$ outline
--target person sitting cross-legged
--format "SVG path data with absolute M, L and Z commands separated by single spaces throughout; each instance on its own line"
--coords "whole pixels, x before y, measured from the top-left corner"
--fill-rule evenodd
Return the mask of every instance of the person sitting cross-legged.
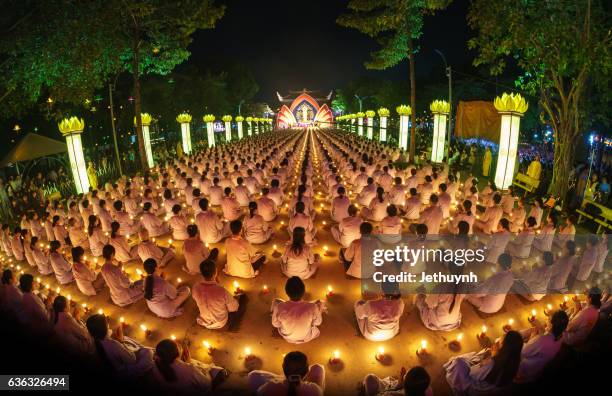
M 209 329 L 219 329 L 225 326 L 231 313 L 239 311 L 239 302 L 237 298 L 233 296 L 222 286 L 218 282 L 217 269 L 214 261 L 209 259 L 203 261 L 200 265 L 200 271 L 204 279 L 193 286 L 192 296 L 198 307 L 199 311 L 199 315 L 196 320 L 198 324 Z

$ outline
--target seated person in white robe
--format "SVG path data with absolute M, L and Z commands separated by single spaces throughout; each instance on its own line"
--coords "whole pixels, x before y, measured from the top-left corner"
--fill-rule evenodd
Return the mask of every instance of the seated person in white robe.
M 312 217 L 309 216 L 304 213 L 305 208 L 305 204 L 301 201 L 296 203 L 295 214 L 290 218 L 288 226 L 288 230 L 290 235 L 292 235 L 295 228 L 300 227 L 304 229 L 306 233 L 305 238 L 306 243 L 312 246 L 316 244 L 315 233 L 316 235 L 316 229 L 314 225 Z
M 202 211 L 196 215 L 195 224 L 197 225 L 201 240 L 205 243 L 217 243 L 230 234 L 229 229 L 213 211 L 208 208 L 209 204 L 207 198 L 202 198 L 198 203 Z
M 187 232 L 186 228 L 189 223 L 185 217 L 185 216 L 181 214 L 182 208 L 180 204 L 175 204 L 172 208 L 172 214 L 168 222 L 169 226 L 172 231 L 172 238 L 179 241 L 182 241 L 188 238 Z
M 415 221 L 419 219 L 421 211 L 422 206 L 421 201 L 416 188 L 412 188 L 409 190 L 410 196 L 407 200 L 404 207 L 405 217 L 408 221 Z
M 324 304 L 320 301 L 309 302 L 302 300 L 305 293 L 305 285 L 299 277 L 295 276 L 288 279 L 285 286 L 285 291 L 291 300 L 285 301 L 276 298 L 272 304 L 272 325 L 277 328 L 280 335 L 289 343 L 299 344 L 308 342 L 318 337 L 320 333 L 318 327 L 322 322 L 322 313 L 324 309 Z
M 386 209 L 387 215 L 378 225 L 377 228 L 376 233 L 379 234 L 379 239 L 385 243 L 398 243 L 401 241 L 402 227 L 402 222 L 398 215 L 398 208 L 393 204 L 389 204 Z
M 386 210 L 388 205 L 388 201 L 385 197 L 384 190 L 381 186 L 376 189 L 376 195 L 370 202 L 368 207 L 362 210 L 362 215 L 365 219 L 370 220 L 374 222 L 378 222 L 382 220 L 386 215 Z
M 541 329 L 537 327 L 533 327 L 525 331 L 520 331 L 525 343 L 522 349 L 519 369 L 515 379 L 516 383 L 527 383 L 536 381 L 541 375 L 548 364 L 555 358 L 561 347 L 564 333 L 568 325 L 569 319 L 567 315 L 564 311 L 560 310 L 553 313 L 550 317 L 550 321 L 547 330 Z
M 242 222 L 239 220 L 235 220 L 230 223 L 231 237 L 227 238 L 225 242 L 226 254 L 226 263 L 224 271 L 227 275 L 245 278 L 253 278 L 259 273 L 259 269 L 265 261 L 266 257 L 241 236 L 242 228 Z
M 343 265 L 347 275 L 356 278 L 362 279 L 371 277 L 375 266 L 371 265 L 367 268 L 363 268 L 362 257 L 362 239 L 369 237 L 373 231 L 373 227 L 371 223 L 367 222 L 363 222 L 360 226 L 360 238 L 352 241 L 348 248 L 340 250 L 340 260 Z
M 113 246 L 109 244 L 103 248 L 103 255 L 105 262 L 101 269 L 101 273 L 110 291 L 110 297 L 114 304 L 120 307 L 127 306 L 141 299 L 144 294 L 142 287 L 142 279 L 132 283 L 127 275 L 114 259 L 115 255 L 115 250 Z
M 354 205 L 350 205 L 348 209 L 348 217 L 345 217 L 338 225 L 331 228 L 331 232 L 334 239 L 337 242 L 345 248 L 348 248 L 353 241 L 360 238 L 360 234 L 359 230 L 360 226 L 363 221 L 358 215 L 358 208 Z
M 218 248 L 214 248 L 210 251 L 201 240 L 198 234 L 198 227 L 194 224 L 190 224 L 187 228 L 189 238 L 183 242 L 183 255 L 185 259 L 185 266 L 182 268 L 187 272 L 193 275 L 200 273 L 200 264 L 205 260 L 209 259 L 215 261 L 218 255 Z
M 535 198 L 533 204 L 527 217 L 532 217 L 536 220 L 536 224 L 535 228 L 539 228 L 541 223 L 544 211 L 542 199 L 540 198 Z
M 543 264 L 535 268 L 527 269 L 523 275 L 518 279 L 516 281 L 513 287 L 515 292 L 530 301 L 540 301 L 547 293 L 553 271 L 554 255 L 549 251 L 542 253 Z
M 209 259 L 204 261 L 200 265 L 200 271 L 204 279 L 196 283 L 193 287 L 192 297 L 197 305 L 199 310 L 199 315 L 196 320 L 199 325 L 211 329 L 218 329 L 222 328 L 227 324 L 230 313 L 238 311 L 239 305 L 239 300 L 218 283 L 217 269 L 214 261 Z
M 104 278 L 94 271 L 84 259 L 85 252 L 83 248 L 79 246 L 72 248 L 72 257 L 73 261 L 72 268 L 72 272 L 79 290 L 83 294 L 87 296 L 93 296 L 98 294 L 102 289 L 104 285 Z
M 165 267 L 175 256 L 174 250 L 171 248 L 160 247 L 154 242 L 150 240 L 147 230 L 142 228 L 139 233 L 141 242 L 137 245 L 137 253 L 143 264 L 147 259 L 152 258 L 159 264 L 160 268 Z
M 305 239 L 306 233 L 304 228 L 300 227 L 293 228 L 292 240 L 287 243 L 283 254 L 281 258 L 281 270 L 286 277 L 298 276 L 302 279 L 307 279 L 314 275 L 320 264 L 320 258 L 318 254 L 313 254 L 311 247 L 307 243 Z
M 94 314 L 87 319 L 86 324 L 87 329 L 93 340 L 98 358 L 123 379 L 138 379 L 150 372 L 154 365 L 153 358 L 153 351 L 149 348 L 143 346 L 134 340 L 123 335 L 123 326 L 120 324 L 115 331 L 113 331 L 111 337 L 106 316 L 101 314 Z
M 367 182 L 367 186 L 365 186 L 357 196 L 357 200 L 358 204 L 367 207 L 377 195 L 377 187 L 372 177 L 368 177 Z
M 242 210 L 236 198 L 232 196 L 232 191 L 230 187 L 226 187 L 224 190 L 224 196 L 221 203 L 221 207 L 223 215 L 224 220 L 229 221 L 233 221 L 239 219 L 242 215 Z
M 530 256 L 531 250 L 536 234 L 535 227 L 536 221 L 533 217 L 529 217 L 526 222 L 526 228 L 517 235 L 514 239 L 509 242 L 507 247 L 506 252 L 514 257 L 519 258 L 527 258 Z
M 150 374 L 153 386 L 158 390 L 165 394 L 183 395 L 208 394 L 213 390 L 213 381 L 217 375 L 222 377 L 227 374 L 223 368 L 191 359 L 188 346 L 185 342 L 181 343 L 180 350 L 178 342 L 171 339 L 164 339 L 157 344 L 155 351 L 154 366 Z
M 568 278 L 576 264 L 578 259 L 576 255 L 576 246 L 575 241 L 571 240 L 566 242 L 562 250 L 561 256 L 555 263 L 552 270 L 550 282 L 548 288 L 551 291 L 555 291 L 559 292 L 567 290 Z
M 431 381 L 430 377 L 425 368 L 420 366 L 416 366 L 407 371 L 403 366 L 399 374 L 399 378 L 391 377 L 380 378 L 374 374 L 368 374 L 363 381 L 364 393 L 365 396 L 433 396 L 433 392 L 430 386 Z
M 601 299 L 602 295 L 600 289 L 596 287 L 592 287 L 588 292 L 587 297 L 587 304 L 583 309 L 580 302 L 580 301 L 576 299 L 576 308 L 578 312 L 572 316 L 563 337 L 563 343 L 573 347 L 579 347 L 584 344 L 596 323 L 599 317 L 599 311 L 601 307 Z
M 33 335 L 46 337 L 50 335 L 52 331 L 52 326 L 48 309 L 51 302 L 50 298 L 51 294 L 47 295 L 47 300 L 43 302 L 40 296 L 33 293 L 34 279 L 32 275 L 27 273 L 21 275 L 19 279 L 19 288 L 22 294 L 20 309 L 17 315 L 18 319 L 28 332 L 31 332 Z
M 360 300 L 355 303 L 354 308 L 355 314 L 359 328 L 365 339 L 372 341 L 383 341 L 388 340 L 396 336 L 399 332 L 400 327 L 399 322 L 404 309 L 404 304 L 397 283 L 390 283 L 386 282 L 381 285 L 382 291 L 380 297 L 374 300 Z
M 250 200 L 250 194 L 249 189 L 245 186 L 243 185 L 244 181 L 243 177 L 238 177 L 236 182 L 235 193 L 236 200 L 237 200 L 241 207 L 248 207 Z
M 575 215 L 571 215 L 566 218 L 566 222 L 565 226 L 560 226 L 559 231 L 557 236 L 554 240 L 554 244 L 559 247 L 563 247 L 566 241 L 572 240 L 573 242 L 575 236 L 576 230 L 575 224 L 577 223 L 577 218 Z
M 430 206 L 421 212 L 418 222 L 418 224 L 426 224 L 428 231 L 428 235 L 433 236 L 434 238 L 438 236 L 440 232 L 440 228 L 443 220 L 443 212 L 441 208 L 438 204 L 438 198 L 436 194 L 431 194 L 430 199 L 429 197 Z
M 501 199 L 501 195 L 497 193 L 493 197 L 493 205 L 486 208 L 484 214 L 475 222 L 474 226 L 479 229 L 484 233 L 489 234 L 497 230 L 498 224 L 500 220 L 503 216 L 503 210 L 500 205 Z
M 18 314 L 21 311 L 22 293 L 16 283 L 15 277 L 11 269 L 5 269 L 2 273 L 2 282 L 0 288 L 0 312 L 3 314 L 8 314 L 16 318 Z
M 408 190 L 406 188 L 402 183 L 402 177 L 394 177 L 394 186 L 390 189 L 389 194 L 389 199 L 391 203 L 401 208 L 405 207 L 406 199 L 406 194 Z
M 447 191 L 447 186 L 444 182 L 439 185 L 438 201 L 439 205 L 442 209 L 444 218 L 446 219 L 450 217 L 450 210 L 452 199 L 450 195 Z
M 466 300 L 472 304 L 475 308 L 484 313 L 494 313 L 499 311 L 504 304 L 507 295 L 514 283 L 514 276 L 511 270 L 512 264 L 512 258 L 509 254 L 505 253 L 500 255 L 498 260 L 499 268 L 498 272 L 481 282 L 471 293 L 467 295 Z
M 138 257 L 137 250 L 137 246 L 131 247 L 130 246 L 126 237 L 119 234 L 119 230 L 120 226 L 118 222 L 113 222 L 111 225 L 111 231 L 109 240 L 109 244 L 115 248 L 115 259 L 122 263 L 130 261 Z
M 49 258 L 53 271 L 58 282 L 63 285 L 70 283 L 74 281 L 74 279 L 72 271 L 72 267 L 60 252 L 58 252 L 61 246 L 59 241 L 50 241 L 50 251 Z
M 275 202 L 269 197 L 268 198 L 269 190 L 267 187 L 263 187 L 261 192 L 262 196 L 257 200 L 258 208 L 258 213 L 262 216 L 265 221 L 269 222 L 273 221 L 276 217 L 279 211 L 277 206 Z
M 332 199 L 331 212 L 331 219 L 339 223 L 343 219 L 348 216 L 348 208 L 351 204 L 349 199 L 346 195 L 346 189 L 341 185 L 337 190 L 338 196 Z
M 574 268 L 573 273 L 575 280 L 583 282 L 587 280 L 591 274 L 594 268 L 598 261 L 598 250 L 599 236 L 591 235 L 587 240 L 586 248 L 584 251 L 580 260 Z
M 520 232 L 524 228 L 527 214 L 525 207 L 524 208 L 525 202 L 524 198 L 520 198 L 517 202 L 517 207 L 512 210 L 509 214 L 509 219 L 511 222 L 511 231 L 514 233 Z
M 248 203 L 249 210 L 249 214 L 244 218 L 243 223 L 245 239 L 250 243 L 255 244 L 262 244 L 268 241 L 273 234 L 273 230 L 257 211 L 258 207 L 256 202 L 252 201 Z
M 120 223 L 119 234 L 124 236 L 131 235 L 137 233 L 141 226 L 140 222 L 135 222 L 132 218 L 127 212 L 123 211 L 123 202 L 118 200 L 114 202 L 113 206 L 115 210 L 114 217 L 115 221 Z
M 292 351 L 283 356 L 283 376 L 271 372 L 260 370 L 256 370 L 249 372 L 247 379 L 252 392 L 262 396 L 290 395 L 311 396 L 323 396 L 325 389 L 325 369 L 323 365 L 317 364 L 309 366 L 307 357 L 304 353 L 297 351 Z
M 523 346 L 523 337 L 517 332 L 512 330 L 506 333 L 500 347 L 496 342 L 490 352 L 487 348 L 479 353 L 469 352 L 452 358 L 443 365 L 446 373 L 447 382 L 453 394 L 462 395 L 491 395 L 506 391 L 511 387 L 519 368 L 521 351 Z
M 102 256 L 102 250 L 105 245 L 109 243 L 109 239 L 102 229 L 100 221 L 98 217 L 94 215 L 90 215 L 88 219 L 87 237 L 89 241 L 89 246 L 91 253 L 94 257 L 98 257 Z
M 223 189 L 219 184 L 219 178 L 214 176 L 213 181 L 213 185 L 209 187 L 209 197 L 210 205 L 213 206 L 220 206 L 223 199 Z
M 153 209 L 151 202 L 145 202 L 143 208 L 143 213 L 141 219 L 142 226 L 146 229 L 151 237 L 157 237 L 162 235 L 168 233 L 168 227 L 162 220 L 158 218 Z
M 183 313 L 182 304 L 186 301 L 190 294 L 190 290 L 188 286 L 181 284 L 178 288 L 174 286 L 168 281 L 164 279 L 163 274 L 157 275 L 157 264 L 156 260 L 152 258 L 148 258 L 142 265 L 147 275 L 144 280 L 143 286 L 145 299 L 148 307 L 153 313 L 162 318 L 171 318 L 179 316 Z
M 92 337 L 89 334 L 85 326 L 80 320 L 81 310 L 79 305 L 75 304 L 74 309 L 70 308 L 68 300 L 63 296 L 60 295 L 55 297 L 53 304 L 52 317 L 52 322 L 54 330 L 54 338 L 66 353 L 83 357 L 89 355 L 93 354 L 95 350 Z
M 70 218 L 69 222 L 68 233 L 70 240 L 72 246 L 74 247 L 79 246 L 85 249 L 89 249 L 89 243 L 88 238 L 83 226 L 77 223 L 76 218 Z
M 39 243 L 37 237 L 31 237 L 30 244 L 32 255 L 36 268 L 41 275 L 52 275 L 53 271 L 49 258 L 43 249 L 42 243 Z
M 533 248 L 534 248 L 542 252 L 551 251 L 553 243 L 555 236 L 556 229 L 557 217 L 551 212 L 547 218 L 546 224 L 542 228 L 536 235 L 533 242 Z

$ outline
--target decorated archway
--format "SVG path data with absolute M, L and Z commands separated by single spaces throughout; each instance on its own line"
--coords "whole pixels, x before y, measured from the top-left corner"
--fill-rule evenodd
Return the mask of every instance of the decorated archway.
M 295 99 L 283 97 L 278 93 L 279 101 L 283 103 L 278 113 L 276 120 L 276 124 L 277 128 L 288 128 L 302 126 L 310 126 L 331 127 L 333 120 L 333 115 L 330 109 L 326 103 L 319 104 L 320 102 L 329 100 L 331 93 L 326 97 L 318 100 L 311 96 L 308 91 L 304 88 Z M 290 102 L 290 105 L 285 104 Z

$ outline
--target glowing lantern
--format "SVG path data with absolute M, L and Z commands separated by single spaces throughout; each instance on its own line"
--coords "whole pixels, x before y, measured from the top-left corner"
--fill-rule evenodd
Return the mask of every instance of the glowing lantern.
M 247 130 L 248 136 L 251 136 L 252 134 L 252 125 L 253 117 L 249 117 L 251 116 L 247 117 L 246 116 L 246 121 L 248 126 Z
M 237 116 L 235 119 L 237 126 L 238 135 L 238 139 L 241 140 L 243 137 L 243 125 L 244 117 L 240 116 Z
M 152 121 L 152 116 L 147 113 L 141 113 L 141 117 L 142 131 L 145 149 L 145 152 L 147 160 L 147 164 L 149 168 L 153 168 L 155 166 L 154 163 L 151 145 L 149 126 Z M 136 118 L 134 118 L 134 123 L 136 126 Z
M 182 113 L 177 116 L 176 120 L 180 123 L 181 129 L 182 142 L 183 152 L 186 154 L 190 154 L 192 150 L 192 145 L 190 131 L 190 123 L 192 119 L 191 115 L 186 113 Z
M 83 147 L 81 137 L 85 124 L 83 119 L 75 117 L 63 119 L 58 125 L 59 130 L 66 139 L 68 153 L 74 181 L 77 193 L 88 193 L 90 185 L 87 173 L 87 167 L 83 152 Z
M 379 141 L 383 142 L 386 141 L 387 125 L 387 119 L 390 114 L 390 112 L 387 108 L 381 107 L 378 111 L 379 119 L 380 117 L 379 126 Z
M 369 110 L 365 112 L 365 113 L 367 117 L 367 138 L 370 140 L 374 139 L 373 138 L 373 127 L 374 117 L 376 113 L 372 110 Z
M 412 111 L 411 107 L 406 105 L 401 105 L 396 108 L 396 110 L 400 117 L 399 134 L 399 147 L 404 150 L 408 150 L 408 141 L 409 119 L 410 114 L 411 115 Z
M 225 131 L 226 141 L 231 141 L 231 126 L 232 116 L 230 115 L 226 115 L 222 117 L 222 120 L 225 124 Z
M 507 189 L 512 183 L 516 163 L 518 142 L 521 118 L 528 108 L 528 104 L 520 94 L 508 94 L 504 93 L 501 97 L 495 97 L 494 105 L 501 116 L 501 126 L 498 158 L 495 176 L 495 185 L 502 190 Z
M 356 113 L 357 121 L 358 136 L 363 136 L 363 118 L 365 117 L 365 113 L 361 112 Z
M 443 161 L 446 132 L 447 120 L 450 110 L 450 104 L 443 100 L 436 100 L 430 104 L 430 109 L 433 113 L 434 123 L 431 159 L 432 162 L 439 163 Z
M 213 147 L 215 146 L 214 125 L 215 116 L 211 114 L 208 114 L 203 117 L 203 121 L 206 123 L 207 135 L 208 147 Z

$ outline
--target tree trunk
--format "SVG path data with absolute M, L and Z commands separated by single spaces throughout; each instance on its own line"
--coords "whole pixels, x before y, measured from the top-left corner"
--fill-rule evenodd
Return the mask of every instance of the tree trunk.
M 409 52 L 408 56 L 409 62 L 410 86 L 410 104 L 412 111 L 410 118 L 411 123 L 410 132 L 409 157 L 409 163 L 414 163 L 415 150 L 416 128 L 416 97 L 415 74 L 414 49 L 412 38 L 408 38 L 408 45 Z
M 135 116 L 136 123 L 135 124 L 141 168 L 143 172 L 148 170 L 148 165 L 142 131 L 141 108 L 141 91 L 139 71 L 139 29 L 137 24 L 135 24 L 134 29 L 133 57 L 132 74 L 133 72 Z
M 555 132 L 556 137 L 554 147 L 553 174 L 549 191 L 551 195 L 561 198 L 566 206 L 569 203 L 567 199 L 567 194 L 569 187 L 569 178 L 573 167 L 575 150 L 575 134 L 570 125 L 560 124 L 559 130 Z M 582 192 L 575 192 L 579 194 Z

